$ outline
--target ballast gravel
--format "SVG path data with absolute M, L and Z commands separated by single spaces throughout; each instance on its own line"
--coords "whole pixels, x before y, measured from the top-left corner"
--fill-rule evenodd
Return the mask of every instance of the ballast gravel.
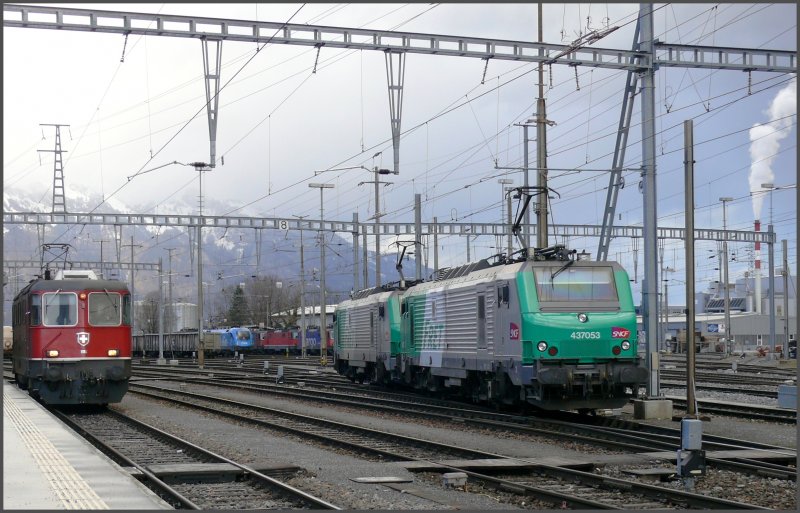
M 359 455 L 293 435 L 289 435 L 223 419 L 208 413 L 199 413 L 130 394 L 116 407 L 137 418 L 243 463 L 281 463 L 300 466 L 304 470 L 284 480 L 294 486 L 345 509 L 426 510 L 451 509 L 468 510 L 553 509 L 559 506 L 470 483 L 466 490 L 444 488 L 439 473 L 410 473 L 396 463 L 378 461 L 374 456 Z M 206 393 L 302 414 L 317 416 L 370 428 L 478 449 L 506 456 L 534 459 L 555 456 L 582 461 L 602 461 L 604 455 L 618 452 L 574 441 L 476 428 L 440 421 L 415 419 L 392 413 L 367 413 L 354 408 L 300 401 L 262 394 L 252 394 L 197 385 L 183 385 L 196 393 Z M 708 475 L 695 481 L 696 492 L 770 508 L 795 510 L 797 489 L 796 483 L 709 469 Z M 786 447 L 796 448 L 796 427 L 747 420 L 712 418 L 711 422 L 704 422 L 704 432 L 748 440 L 756 440 Z M 410 479 L 403 492 L 381 484 L 355 483 L 354 478 L 388 476 Z M 596 472 L 630 480 L 639 479 L 621 471 L 636 465 L 606 465 L 598 466 Z M 645 422 L 676 428 L 679 424 L 671 420 Z M 659 484 L 682 489 L 683 483 L 678 480 Z M 632 408 L 625 407 L 620 416 L 632 420 Z M 158 385 L 178 389 L 179 383 L 162 382 Z M 715 392 L 704 391 L 699 397 L 713 399 Z M 670 464 L 655 460 L 650 467 L 663 467 Z M 751 396 L 742 398 L 739 402 L 752 402 Z M 731 400 L 728 393 L 719 399 Z

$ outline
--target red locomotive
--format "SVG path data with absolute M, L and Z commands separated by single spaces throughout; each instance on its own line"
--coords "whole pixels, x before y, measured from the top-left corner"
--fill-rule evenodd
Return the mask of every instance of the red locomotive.
M 131 297 L 126 285 L 120 281 L 99 279 L 92 271 L 67 270 L 57 272 L 52 280 L 50 271 L 45 272 L 45 277 L 33 280 L 14 298 L 12 311 L 13 343 L 12 354 L 15 379 L 19 387 L 48 404 L 91 404 L 104 405 L 121 401 L 128 388 L 131 369 Z

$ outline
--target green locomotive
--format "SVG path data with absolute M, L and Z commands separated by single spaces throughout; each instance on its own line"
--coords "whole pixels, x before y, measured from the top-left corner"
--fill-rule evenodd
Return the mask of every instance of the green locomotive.
M 434 280 L 416 283 L 409 287 L 381 287 L 362 291 L 337 306 L 335 332 L 336 369 L 342 374 L 363 382 L 403 384 L 419 389 L 454 393 L 472 401 L 503 405 L 529 404 L 545 409 L 591 410 L 622 407 L 637 391 L 648 375 L 637 352 L 636 318 L 628 275 L 618 263 L 577 260 L 560 245 L 535 254 L 533 259 L 514 262 L 484 260 L 442 272 Z

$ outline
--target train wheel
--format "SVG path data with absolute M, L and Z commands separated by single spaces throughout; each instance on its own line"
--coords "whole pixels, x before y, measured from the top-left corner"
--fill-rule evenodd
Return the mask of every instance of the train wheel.
M 21 390 L 27 390 L 28 388 L 28 384 L 27 379 L 26 379 L 18 374 L 15 373 L 15 380 L 18 386 Z

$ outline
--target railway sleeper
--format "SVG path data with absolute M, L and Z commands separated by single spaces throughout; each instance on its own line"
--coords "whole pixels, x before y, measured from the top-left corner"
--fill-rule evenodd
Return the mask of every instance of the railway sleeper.
M 240 468 L 228 463 L 173 463 L 171 464 L 158 464 L 148 465 L 147 469 L 166 483 L 171 485 L 181 483 L 212 483 L 235 482 L 247 479 L 248 473 Z M 277 473 L 284 475 L 289 471 L 294 474 L 302 470 L 299 466 L 282 466 L 267 464 L 251 465 L 257 471 L 266 475 L 271 475 Z M 127 469 L 135 477 L 141 473 L 135 469 Z

